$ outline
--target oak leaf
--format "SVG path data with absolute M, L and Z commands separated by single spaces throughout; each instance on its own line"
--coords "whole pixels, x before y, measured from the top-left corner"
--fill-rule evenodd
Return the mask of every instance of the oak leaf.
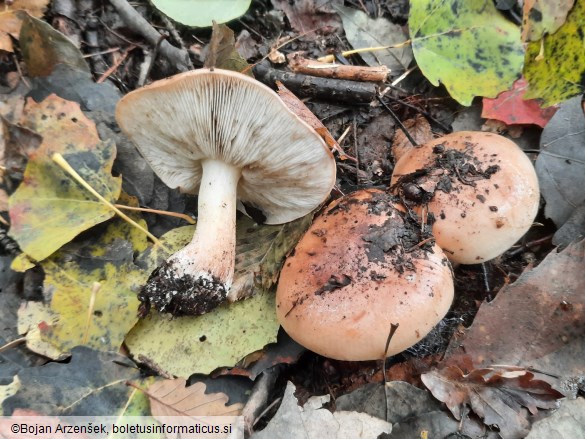
M 533 416 L 540 409 L 552 409 L 558 407 L 557 399 L 564 397 L 561 393 L 555 390 L 546 382 L 533 379 L 535 375 L 525 370 L 511 370 L 490 368 L 476 369 L 465 375 L 462 370 L 455 366 L 450 366 L 424 374 L 420 377 L 425 385 L 437 399 L 445 403 L 455 418 L 460 421 L 470 407 L 488 426 L 497 426 L 503 439 L 519 439 L 525 437 L 529 430 L 530 424 L 526 416 L 520 408 L 526 407 Z

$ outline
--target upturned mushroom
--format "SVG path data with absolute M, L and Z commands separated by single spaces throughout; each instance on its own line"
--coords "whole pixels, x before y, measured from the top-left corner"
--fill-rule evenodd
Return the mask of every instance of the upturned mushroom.
M 464 131 L 450 134 L 409 150 L 399 157 L 394 169 L 391 190 L 400 196 L 403 203 L 422 217 L 432 213 L 435 221 L 432 228 L 437 243 L 453 263 L 474 264 L 484 262 L 501 255 L 523 236 L 531 226 L 539 208 L 539 190 L 537 177 L 532 163 L 523 151 L 512 141 L 493 133 Z
M 284 329 L 294 340 L 311 350 L 329 358 L 352 361 L 381 359 L 400 352 L 420 341 L 446 314 L 453 300 L 454 290 L 451 267 L 446 257 L 429 235 L 421 236 L 420 226 L 405 215 L 401 207 L 393 202 L 387 193 L 377 190 L 362 190 L 343 197 L 329 205 L 324 213 L 317 218 L 285 262 L 279 278 L 276 301 L 278 319 Z M 386 352 L 386 344 L 391 324 L 399 324 Z
M 277 224 L 291 221 L 308 213 L 326 199 L 335 182 L 335 162 L 325 143 L 316 132 L 289 110 L 272 90 L 246 75 L 218 69 L 199 69 L 159 81 L 127 94 L 119 103 L 116 110 L 116 118 L 123 132 L 131 139 L 162 181 L 172 188 L 198 195 L 198 223 L 193 239 L 189 245 L 173 255 L 153 273 L 139 295 L 142 302 L 141 314 L 147 314 L 152 304 L 159 311 L 179 315 L 188 314 L 195 315 L 207 312 L 226 300 L 234 275 L 236 206 L 237 199 L 256 209 L 264 218 L 266 224 Z

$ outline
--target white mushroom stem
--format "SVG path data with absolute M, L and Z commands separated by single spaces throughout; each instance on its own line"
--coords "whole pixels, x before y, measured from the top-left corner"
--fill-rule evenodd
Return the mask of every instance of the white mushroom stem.
M 198 200 L 198 221 L 192 241 L 184 248 L 169 258 L 178 276 L 190 275 L 196 278 L 214 279 L 224 285 L 226 292 L 230 288 L 233 280 L 235 260 L 236 222 L 236 207 L 237 185 L 241 175 L 241 169 L 230 165 L 218 160 L 208 159 L 201 162 L 203 171 Z

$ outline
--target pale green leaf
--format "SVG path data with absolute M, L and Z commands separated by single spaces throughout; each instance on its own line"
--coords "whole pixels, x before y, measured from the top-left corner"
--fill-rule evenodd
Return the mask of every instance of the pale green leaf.
M 496 10 L 492 0 L 421 0 L 411 2 L 409 23 L 414 55 L 420 69 L 430 82 L 437 87 L 442 82 L 451 96 L 463 105 L 470 105 L 475 96 L 496 97 L 500 92 L 510 89 L 513 83 L 519 76 L 522 68 L 524 51 L 520 39 L 520 29 Z
M 279 324 L 276 318 L 274 297 L 274 293 L 260 293 L 251 298 L 219 307 L 209 313 L 200 316 L 173 318 L 167 315 L 152 313 L 136 325 L 126 338 L 126 344 L 133 356 L 143 355 L 148 358 L 163 370 L 176 376 L 187 377 L 196 372 L 206 374 L 221 366 L 232 365 L 249 353 L 259 349 L 271 342 L 275 342 Z
M 219 23 L 223 23 L 239 17 L 245 13 L 250 6 L 251 0 L 151 0 L 155 7 L 172 19 L 187 26 L 198 27 L 207 27 L 212 26 L 212 21 Z

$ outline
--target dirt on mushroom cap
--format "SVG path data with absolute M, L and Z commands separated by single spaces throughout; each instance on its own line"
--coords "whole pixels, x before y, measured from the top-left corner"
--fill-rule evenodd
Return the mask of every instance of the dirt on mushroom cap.
M 374 190 L 365 190 L 347 196 L 335 202 L 315 221 L 286 262 L 281 274 L 277 294 L 277 314 L 282 325 L 291 337 L 308 348 L 331 358 L 350 360 L 382 359 L 385 355 L 385 343 L 391 323 L 400 323 L 392 342 L 388 354 L 400 352 L 424 337 L 447 312 L 453 297 L 453 284 L 449 263 L 439 248 L 428 240 L 421 240 L 420 228 L 410 221 L 404 213 L 394 207 L 388 194 Z
M 403 202 L 416 213 L 421 215 L 426 211 L 434 219 L 433 232 L 437 241 L 452 261 L 467 264 L 480 263 L 500 255 L 517 241 L 530 227 L 537 212 L 539 203 L 538 181 L 532 164 L 522 150 L 511 141 L 496 134 L 480 132 L 457 132 L 412 149 L 401 157 L 396 164 L 392 181 L 392 191 L 400 196 Z

